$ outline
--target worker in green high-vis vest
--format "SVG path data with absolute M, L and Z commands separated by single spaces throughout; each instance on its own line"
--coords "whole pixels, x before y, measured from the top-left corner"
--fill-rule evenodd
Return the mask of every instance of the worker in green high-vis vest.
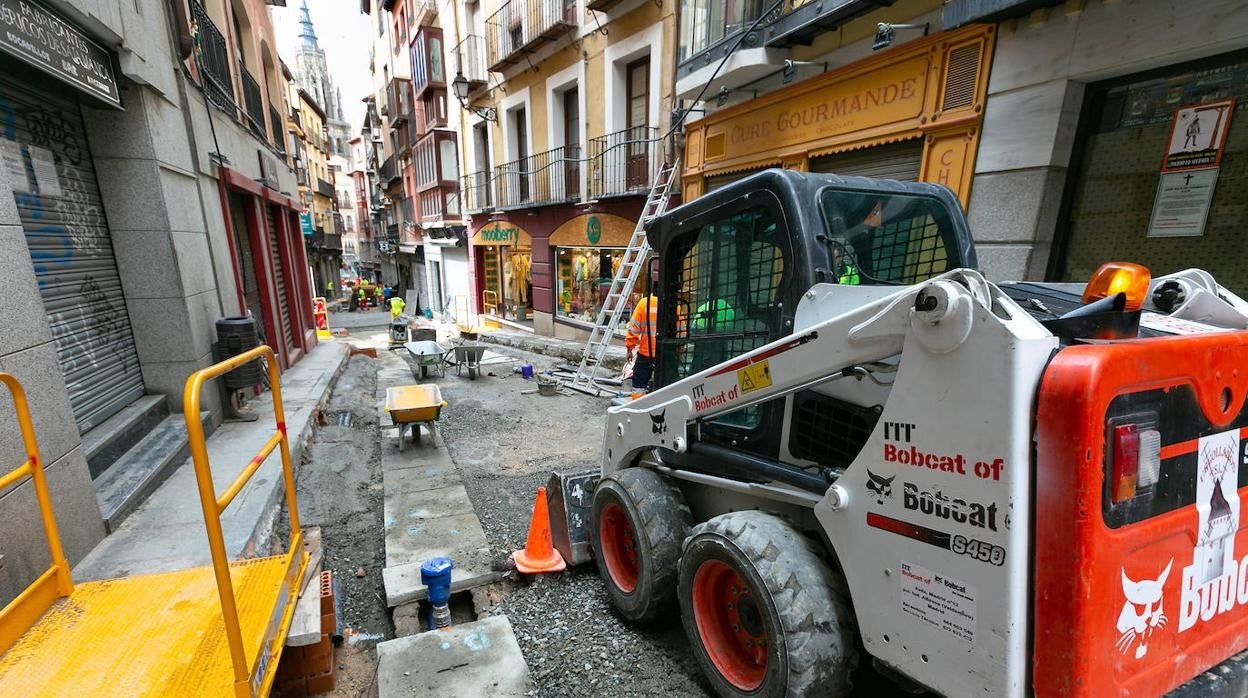
M 847 257 L 844 246 L 840 244 L 831 244 L 833 262 L 838 284 L 843 285 L 860 285 L 861 281 L 859 272 L 857 268 Z
M 717 299 L 705 302 L 699 305 L 693 315 L 692 329 L 698 331 L 716 333 L 725 331 L 730 328 L 735 319 L 735 311 L 729 303 L 722 299 Z

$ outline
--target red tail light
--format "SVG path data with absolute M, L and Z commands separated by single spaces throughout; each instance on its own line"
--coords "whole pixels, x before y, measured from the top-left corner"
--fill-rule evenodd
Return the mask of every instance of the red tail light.
M 1134 498 L 1140 490 L 1151 489 L 1159 477 L 1160 461 L 1160 433 L 1154 428 L 1131 423 L 1114 426 L 1111 433 L 1112 442 L 1111 497 L 1112 503 L 1118 504 Z

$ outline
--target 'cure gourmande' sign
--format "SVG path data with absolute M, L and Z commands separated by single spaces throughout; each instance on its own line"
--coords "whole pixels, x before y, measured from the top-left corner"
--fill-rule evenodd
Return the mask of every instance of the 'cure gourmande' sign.
M 117 107 L 121 106 L 118 87 L 112 68 L 112 59 L 108 50 L 42 6 L 30 0 L 0 0 L 0 49 L 36 68 L 51 74 L 86 93 Z

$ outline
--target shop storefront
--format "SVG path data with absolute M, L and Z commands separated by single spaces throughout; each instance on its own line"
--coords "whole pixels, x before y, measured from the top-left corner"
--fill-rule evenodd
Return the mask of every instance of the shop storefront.
M 529 234 L 513 223 L 496 221 L 476 231 L 471 239 L 475 254 L 478 276 L 481 286 L 481 313 L 491 320 L 503 320 L 532 327 L 533 285 L 532 273 L 533 241 Z
M 936 182 L 950 187 L 965 205 L 969 197 L 971 177 L 979 136 L 994 38 L 994 27 L 977 25 L 917 40 L 723 110 L 688 125 L 683 178 L 684 201 L 767 167 Z
M 1095 84 L 1088 87 L 1067 185 L 1068 194 L 1048 272 L 1054 280 L 1083 281 L 1103 262 L 1124 259 L 1143 264 L 1157 275 L 1194 267 L 1210 271 L 1221 284 L 1239 293 L 1248 292 L 1248 267 L 1243 263 L 1248 215 L 1248 51 L 1238 52 Z
M 490 323 L 571 339 L 583 339 L 593 327 L 633 231 L 642 203 L 641 197 L 623 197 L 598 203 L 590 210 L 574 206 L 543 207 L 534 215 L 520 215 L 521 223 L 509 219 L 493 220 L 469 227 L 472 276 L 472 312 L 481 314 Z M 452 299 L 448 288 L 444 303 Z M 444 259 L 442 273 L 448 276 Z
M 564 223 L 552 233 L 548 242 L 553 249 L 556 269 L 555 282 L 555 322 L 590 329 L 596 321 L 622 260 L 633 229 L 633 223 L 622 217 L 608 214 L 583 214 Z M 639 293 L 635 292 L 626 307 L 632 307 Z

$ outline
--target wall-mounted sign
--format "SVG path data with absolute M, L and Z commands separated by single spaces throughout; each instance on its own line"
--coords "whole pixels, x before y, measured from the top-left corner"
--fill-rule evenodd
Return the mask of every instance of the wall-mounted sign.
M 121 107 L 119 91 L 113 71 L 111 53 L 85 34 L 33 0 L 0 0 L 0 49 L 36 68 L 51 74 L 74 87 L 116 107 Z
M 1182 107 L 1175 111 L 1167 144 L 1167 149 L 1161 168 L 1162 172 L 1219 167 L 1235 105 L 1235 99 L 1223 99 Z
M 560 247 L 583 247 L 590 246 L 613 247 L 626 247 L 630 240 L 637 221 L 609 213 L 580 214 L 559 225 L 550 235 L 549 245 Z
M 300 214 L 300 225 L 302 234 L 306 236 L 312 236 L 314 233 L 314 229 L 312 217 L 312 213 L 310 211 L 306 211 Z
M 531 238 L 528 233 L 510 221 L 494 221 L 475 232 L 472 238 L 472 245 L 497 246 L 503 245 L 510 246 L 525 247 L 532 246 Z
M 1206 169 L 1161 173 L 1157 192 L 1148 229 L 1147 236 L 1152 238 L 1161 237 L 1202 236 L 1219 172 L 1217 168 Z

